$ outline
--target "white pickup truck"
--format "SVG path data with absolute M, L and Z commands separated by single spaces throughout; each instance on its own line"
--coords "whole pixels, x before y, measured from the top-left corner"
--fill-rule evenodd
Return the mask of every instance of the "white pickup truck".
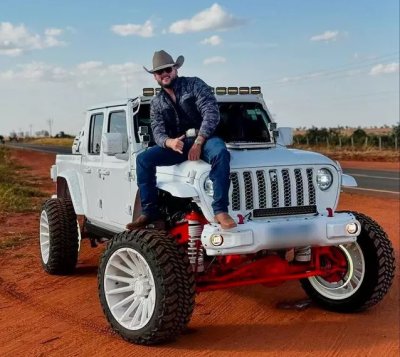
M 56 185 L 56 194 L 44 203 L 40 218 L 40 246 L 43 267 L 49 274 L 70 274 L 76 267 L 81 238 L 89 238 L 93 244 L 108 241 L 100 262 L 98 273 L 100 301 L 106 317 L 115 331 L 129 341 L 141 344 L 161 343 L 176 338 L 190 321 L 196 292 L 254 284 L 275 285 L 290 280 L 299 280 L 306 293 L 323 308 L 340 312 L 355 312 L 371 307 L 382 299 L 390 287 L 394 276 L 395 264 L 391 242 L 380 226 L 367 216 L 356 212 L 336 212 L 341 186 L 353 186 L 357 184 L 352 177 L 343 174 L 339 164 L 318 153 L 287 148 L 291 144 L 292 134 L 289 128 L 277 129 L 265 104 L 259 87 L 218 87 L 214 90 L 220 109 L 221 119 L 217 133 L 226 143 L 231 155 L 231 176 L 229 214 L 237 220 L 237 228 L 224 230 L 214 221 L 211 207 L 213 188 L 209 178 L 210 166 L 201 160 L 157 169 L 157 184 L 159 191 L 159 204 L 165 224 L 165 231 L 150 227 L 129 232 L 124 227 L 141 212 L 139 194 L 136 182 L 136 156 L 150 145 L 154 145 L 150 125 L 150 101 L 155 92 L 152 88 L 144 89 L 143 96 L 94 106 L 88 109 L 85 124 L 74 142 L 71 155 L 58 155 L 50 174 Z

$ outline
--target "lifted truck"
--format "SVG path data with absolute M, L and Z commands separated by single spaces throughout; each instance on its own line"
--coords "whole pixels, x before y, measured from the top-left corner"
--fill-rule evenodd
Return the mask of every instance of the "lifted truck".
M 51 177 L 56 182 L 57 194 L 45 202 L 40 217 L 40 245 L 43 268 L 50 274 L 69 274 L 75 270 L 81 238 L 89 238 L 94 246 L 99 242 L 108 241 L 98 269 L 99 298 L 105 315 L 114 330 L 127 340 L 139 344 L 155 344 L 176 338 L 189 323 L 194 307 L 196 292 L 254 284 L 276 285 L 289 280 L 299 280 L 306 293 L 323 308 L 340 312 L 357 312 L 377 304 L 386 294 L 392 283 L 395 267 L 392 245 L 383 229 L 369 217 L 357 212 L 336 212 L 341 186 L 356 186 L 355 179 L 342 173 L 339 164 L 320 154 L 287 148 L 292 142 L 291 128 L 276 128 L 262 97 L 260 87 L 216 87 L 215 92 L 222 118 L 216 132 L 226 143 L 231 155 L 230 215 L 237 220 L 237 228 L 223 230 L 213 219 L 212 204 L 213 186 L 209 177 L 210 165 L 202 161 L 187 161 L 179 165 L 157 168 L 157 186 L 159 190 L 159 203 L 166 230 L 158 230 L 151 226 L 139 230 L 125 231 L 125 225 L 137 217 L 141 211 L 135 165 L 137 154 L 154 144 L 150 126 L 150 101 L 155 92 L 152 88 L 144 89 L 144 96 L 95 106 L 88 109 L 85 125 L 73 143 L 72 155 L 57 155 L 56 164 L 51 167 Z M 83 217 L 83 224 L 77 224 L 77 216 Z

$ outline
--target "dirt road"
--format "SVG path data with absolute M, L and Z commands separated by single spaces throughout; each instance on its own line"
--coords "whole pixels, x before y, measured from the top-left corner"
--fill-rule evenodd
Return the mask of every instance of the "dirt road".
M 20 234 L 27 238 L 23 245 L 0 255 L 0 356 L 189 356 L 259 355 L 282 356 L 399 356 L 399 293 L 398 272 L 390 292 L 382 302 L 370 310 L 359 314 L 338 314 L 325 311 L 313 305 L 303 310 L 281 308 L 284 302 L 292 302 L 307 298 L 297 282 L 290 282 L 275 288 L 259 286 L 246 287 L 200 294 L 196 299 L 196 307 L 188 333 L 180 337 L 178 341 L 163 346 L 149 347 L 135 346 L 124 341 L 111 331 L 101 310 L 97 294 L 97 265 L 103 247 L 91 248 L 86 240 L 81 249 L 77 271 L 74 276 L 62 277 L 48 275 L 41 269 L 38 242 L 38 214 L 11 214 L 0 218 L 3 229 L 0 240 L 11 235 Z M 399 261 L 399 200 L 364 196 L 353 194 L 343 194 L 339 208 L 357 210 L 371 216 L 383 226 L 394 244 L 397 261 Z M 17 150 L 13 154 L 23 165 L 31 167 L 39 185 L 50 194 L 54 190 L 49 177 L 49 170 L 55 155 Z

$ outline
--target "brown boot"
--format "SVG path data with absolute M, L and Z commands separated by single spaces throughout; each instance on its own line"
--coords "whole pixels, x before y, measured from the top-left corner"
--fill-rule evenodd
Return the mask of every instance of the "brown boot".
M 142 228 L 151 223 L 151 219 L 147 216 L 142 214 L 134 221 L 126 225 L 126 229 L 130 231 L 135 229 Z
M 224 212 L 217 214 L 214 218 L 216 222 L 218 222 L 221 226 L 222 229 L 230 229 L 236 227 L 237 225 L 233 219 L 228 213 Z

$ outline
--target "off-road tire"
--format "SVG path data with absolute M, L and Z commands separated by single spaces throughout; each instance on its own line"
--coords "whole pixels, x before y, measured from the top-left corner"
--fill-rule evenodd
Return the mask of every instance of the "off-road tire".
M 126 340 L 137 344 L 148 345 L 163 343 L 176 339 L 189 323 L 193 311 L 195 300 L 195 284 L 194 275 L 186 253 L 178 245 L 173 238 L 163 231 L 145 229 L 119 233 L 109 242 L 101 258 L 98 273 L 98 287 L 100 302 L 106 317 L 113 329 Z M 106 299 L 105 288 L 105 272 L 109 260 L 115 252 L 122 251 L 127 248 L 132 249 L 140 254 L 144 258 L 152 273 L 156 292 L 154 309 L 150 319 L 144 326 L 136 330 L 128 329 L 118 322 L 111 311 Z
M 352 295 L 342 300 L 337 300 L 328 298 L 319 293 L 311 284 L 309 279 L 305 279 L 301 280 L 302 287 L 311 298 L 322 307 L 329 310 L 339 312 L 357 312 L 362 311 L 375 305 L 383 299 L 392 284 L 395 272 L 395 260 L 393 248 L 390 240 L 380 225 L 369 217 L 361 213 L 355 212 L 347 212 L 354 215 L 361 225 L 361 232 L 357 239 L 357 243 L 361 249 L 365 262 L 365 276 L 358 290 Z
M 79 246 L 79 239 L 77 223 L 77 218 L 71 200 L 66 198 L 53 198 L 48 200 L 43 204 L 41 218 L 44 212 L 47 215 L 49 240 L 49 249 L 47 263 L 43 259 L 43 255 L 41 254 L 42 267 L 50 274 L 61 275 L 71 274 L 75 269 L 77 262 Z

